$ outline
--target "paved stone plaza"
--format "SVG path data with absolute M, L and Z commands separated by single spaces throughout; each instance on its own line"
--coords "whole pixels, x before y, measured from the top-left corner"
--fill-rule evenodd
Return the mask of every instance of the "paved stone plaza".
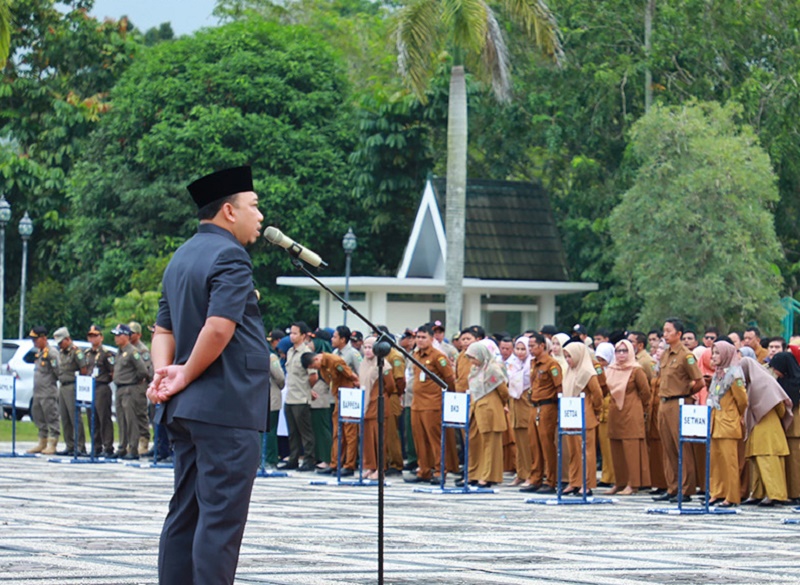
M 655 516 L 644 513 L 653 504 L 647 496 L 622 497 L 615 505 L 577 506 L 547 506 L 524 504 L 525 495 L 507 486 L 496 494 L 436 495 L 413 493 L 413 485 L 394 480 L 386 490 L 385 583 L 502 584 L 530 583 L 627 585 L 636 583 L 725 584 L 800 583 L 800 525 L 782 525 L 782 518 L 799 517 L 791 508 L 749 509 L 735 516 Z M 171 490 L 171 469 L 137 469 L 117 463 L 90 465 L 52 464 L 41 458 L 1 458 L 0 473 L 0 581 L 11 584 L 155 584 L 158 537 Z M 309 486 L 314 474 L 296 473 L 290 478 L 259 478 L 256 483 L 236 581 L 243 584 L 356 584 L 377 582 L 377 487 Z M 0 452 L 10 452 L 10 444 L 0 442 Z

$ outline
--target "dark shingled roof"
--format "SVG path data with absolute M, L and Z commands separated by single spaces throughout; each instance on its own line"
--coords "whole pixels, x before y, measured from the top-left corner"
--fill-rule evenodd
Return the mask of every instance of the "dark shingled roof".
M 552 213 L 548 197 L 541 186 L 534 183 L 472 179 L 468 181 L 466 200 L 465 277 L 481 279 L 567 281 L 569 277 L 563 247 Z M 431 180 L 443 222 L 445 217 L 446 178 L 435 178 Z

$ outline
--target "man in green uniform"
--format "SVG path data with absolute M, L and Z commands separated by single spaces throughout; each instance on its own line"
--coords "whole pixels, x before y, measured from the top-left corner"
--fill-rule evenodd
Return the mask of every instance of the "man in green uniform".
M 93 324 L 86 335 L 92 346 L 85 352 L 88 371 L 95 381 L 95 399 L 94 410 L 95 414 L 93 434 L 95 455 L 110 458 L 114 456 L 114 431 L 112 417 L 112 392 L 110 386 L 113 374 L 114 355 L 103 347 L 103 335 L 98 326 Z
M 81 455 L 86 455 L 85 434 L 82 416 L 79 411 L 76 420 L 75 405 L 75 384 L 76 374 L 85 375 L 87 371 L 85 355 L 73 342 L 67 328 L 63 327 L 56 330 L 53 336 L 59 348 L 59 358 L 58 379 L 60 383 L 59 398 L 59 408 L 66 450 L 58 451 L 57 455 L 73 455 L 76 451 Z M 78 428 L 78 445 L 75 444 L 75 424 Z
M 35 326 L 29 335 L 34 341 L 34 345 L 38 350 L 35 356 L 34 369 L 33 394 L 31 416 L 38 429 L 39 443 L 35 446 L 26 453 L 41 453 L 45 455 L 55 454 L 59 435 L 58 393 L 57 380 L 58 364 L 57 353 L 49 346 L 47 338 L 47 329 L 42 326 Z
M 139 449 L 142 444 L 139 417 L 142 412 L 146 413 L 146 388 L 142 382 L 148 375 L 147 367 L 139 352 L 133 345 L 130 340 L 132 332 L 128 324 L 119 324 L 112 332 L 115 336 L 115 343 L 119 349 L 115 362 L 113 379 L 117 387 L 117 417 L 120 422 L 120 458 L 127 460 L 139 459 Z M 148 445 L 144 444 L 145 450 Z
M 130 342 L 139 353 L 147 368 L 147 376 L 142 382 L 145 393 L 147 387 L 153 378 L 154 370 L 149 349 L 141 340 L 142 334 L 142 328 L 141 324 L 135 321 L 130 321 L 128 325 L 132 332 Z M 139 405 L 144 408 L 141 412 L 137 412 L 137 425 L 140 435 L 138 452 L 140 456 L 153 456 L 153 451 L 147 452 L 150 438 L 150 421 L 154 412 L 154 406 L 152 409 L 148 408 L 148 403 L 146 399 Z M 158 457 L 162 458 L 166 457 L 168 453 L 160 452 Z M 162 449 L 168 450 L 168 444 L 164 444 Z M 161 441 L 165 441 L 167 436 L 159 437 Z

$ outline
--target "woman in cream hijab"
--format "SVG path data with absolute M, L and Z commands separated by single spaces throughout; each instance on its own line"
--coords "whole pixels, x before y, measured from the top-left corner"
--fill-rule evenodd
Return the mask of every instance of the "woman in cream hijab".
M 563 346 L 570 341 L 570 337 L 564 333 L 556 333 L 551 340 L 552 348 L 550 352 L 551 356 L 558 362 L 561 368 L 562 372 L 565 372 L 567 368 L 567 364 L 563 354 Z
M 488 487 L 503 481 L 503 433 L 507 428 L 504 405 L 508 400 L 507 376 L 502 363 L 498 362 L 491 351 L 483 343 L 474 343 L 467 349 L 466 354 L 472 364 L 469 376 L 470 411 L 469 448 L 469 477 L 481 487 Z
M 650 485 L 649 462 L 645 438 L 646 434 L 645 423 L 650 406 L 651 390 L 646 374 L 635 358 L 635 351 L 629 340 L 620 340 L 614 348 L 615 358 L 613 362 L 606 370 L 606 380 L 611 398 L 608 419 L 609 433 L 614 469 L 615 485 L 607 494 L 631 495 L 636 493 L 639 487 Z
M 585 446 L 587 495 L 591 495 L 591 490 L 597 486 L 596 467 L 596 429 L 598 425 L 598 419 L 602 406 L 602 392 L 588 347 L 580 342 L 572 342 L 562 349 L 568 365 L 562 384 L 564 397 L 576 397 L 585 392 L 585 415 L 586 441 Z M 581 435 L 568 435 L 563 438 L 569 446 L 569 488 L 568 493 L 581 495 L 583 482 L 582 480 Z

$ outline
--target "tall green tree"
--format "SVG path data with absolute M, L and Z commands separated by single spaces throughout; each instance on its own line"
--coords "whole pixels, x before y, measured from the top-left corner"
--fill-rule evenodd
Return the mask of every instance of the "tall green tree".
M 453 59 L 450 78 L 447 136 L 446 226 L 447 252 L 445 272 L 446 288 L 446 320 L 448 327 L 461 327 L 463 297 L 465 208 L 467 173 L 467 114 L 466 67 L 490 81 L 496 95 L 501 102 L 510 99 L 510 64 L 502 29 L 491 7 L 483 0 L 411 0 L 398 12 L 395 33 L 400 70 L 421 100 L 425 100 L 425 91 L 442 50 L 449 50 Z M 563 53 L 555 19 L 543 0 L 504 0 L 501 4 L 511 21 L 516 21 L 547 57 L 560 63 Z
M 153 269 L 197 229 L 196 212 L 184 186 L 202 174 L 228 166 L 252 164 L 266 225 L 276 225 L 290 236 L 322 252 L 334 271 L 345 262 L 340 241 L 350 224 L 359 236 L 368 232 L 369 219 L 360 214 L 347 186 L 347 157 L 353 145 L 353 123 L 345 69 L 320 37 L 303 26 L 287 26 L 253 17 L 146 48 L 110 93 L 112 108 L 88 142 L 85 155 L 73 172 L 70 193 L 69 238 L 61 257 L 72 266 L 72 273 L 106 296 L 108 311 L 112 300 L 127 294 L 136 284 L 143 295 L 154 290 Z M 275 277 L 293 270 L 285 252 L 262 241 L 252 251 L 255 281 L 262 293 L 262 310 L 272 324 L 285 324 L 293 318 L 315 319 L 316 311 L 307 293 L 275 286 Z M 359 262 L 368 262 L 371 257 L 368 237 L 359 248 Z
M 11 14 L 9 4 L 9 0 L 0 0 L 0 68 L 4 67 L 10 50 L 11 20 Z
M 766 331 L 777 326 L 781 313 L 779 303 L 780 283 L 775 264 L 782 257 L 770 209 L 778 199 L 777 181 L 766 152 L 760 147 L 752 128 L 738 122 L 743 108 L 732 103 L 722 107 L 713 102 L 654 108 L 632 127 L 629 153 L 637 167 L 635 181 L 611 215 L 610 225 L 614 240 L 615 269 L 619 277 L 642 302 L 637 325 L 647 328 L 671 315 L 679 315 L 696 324 L 713 324 L 726 330 L 756 320 Z

